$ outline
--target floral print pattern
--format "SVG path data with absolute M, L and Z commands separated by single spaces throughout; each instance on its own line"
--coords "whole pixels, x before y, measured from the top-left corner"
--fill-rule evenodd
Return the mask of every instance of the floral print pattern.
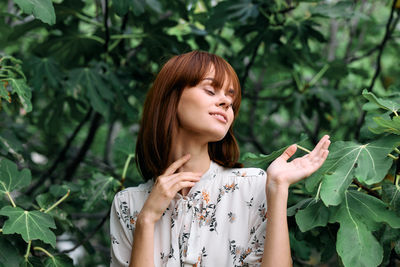
M 263 246 L 265 238 L 265 227 L 267 210 L 265 196 L 266 175 L 264 171 L 256 168 L 228 169 L 212 162 L 210 168 L 196 185 L 192 188 L 187 196 L 178 196 L 173 199 L 161 218 L 155 225 L 154 262 L 156 267 L 173 267 L 236 266 L 259 266 L 263 251 Z M 111 266 L 129 266 L 134 231 L 138 214 L 151 191 L 154 181 L 150 181 L 145 184 L 132 188 L 128 188 L 118 193 L 114 199 L 110 217 L 111 259 Z

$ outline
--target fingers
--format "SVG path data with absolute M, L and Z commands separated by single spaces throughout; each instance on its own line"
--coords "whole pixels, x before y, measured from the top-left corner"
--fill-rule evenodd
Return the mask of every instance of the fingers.
M 186 163 L 190 158 L 190 154 L 186 154 L 186 155 L 180 158 L 176 161 L 171 164 L 165 171 L 163 174 L 164 175 L 170 175 L 176 172 L 177 168 L 178 169 Z
M 177 173 L 172 175 L 167 178 L 166 182 L 166 186 L 171 187 L 175 184 L 181 181 L 185 181 L 198 182 L 200 179 L 202 175 L 201 173 L 183 172 L 179 173 Z
M 181 173 L 177 173 L 169 176 L 160 176 L 156 181 L 156 185 L 157 189 L 161 194 L 162 195 L 169 199 L 171 199 L 175 196 L 178 191 L 185 187 L 190 187 L 194 186 L 196 182 L 200 181 L 201 173 L 181 172 Z
M 314 151 L 318 152 L 317 153 L 322 149 L 326 149 L 328 148 L 330 143 L 329 138 L 330 138 L 329 135 L 324 135 L 320 140 L 313 150 Z
M 284 159 L 286 162 L 290 157 L 294 156 L 293 155 L 296 151 L 297 150 L 297 146 L 294 144 L 290 146 L 289 146 L 283 153 L 280 157 Z

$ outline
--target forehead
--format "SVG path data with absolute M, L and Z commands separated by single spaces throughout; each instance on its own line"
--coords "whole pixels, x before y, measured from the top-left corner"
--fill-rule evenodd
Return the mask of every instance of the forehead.
M 215 67 L 211 65 L 209 69 L 205 74 L 201 82 L 211 82 L 213 86 L 218 87 L 216 88 L 221 89 L 223 88 L 227 90 L 235 90 L 232 80 L 232 79 L 227 71 L 228 70 L 221 70 L 216 73 Z

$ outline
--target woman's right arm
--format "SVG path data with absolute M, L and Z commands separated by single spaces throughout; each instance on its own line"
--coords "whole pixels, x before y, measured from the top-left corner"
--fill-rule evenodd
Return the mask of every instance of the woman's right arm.
M 155 225 L 169 205 L 171 201 L 181 189 L 194 186 L 200 179 L 202 173 L 184 172 L 177 173 L 175 172 L 190 159 L 190 155 L 186 155 L 170 165 L 162 175 L 157 178 L 152 190 L 137 218 L 130 262 L 130 267 L 154 267 L 154 229 Z

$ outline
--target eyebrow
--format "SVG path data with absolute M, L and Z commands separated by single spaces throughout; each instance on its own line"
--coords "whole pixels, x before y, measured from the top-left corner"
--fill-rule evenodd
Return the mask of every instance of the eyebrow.
M 235 90 L 232 88 L 228 88 L 227 91 L 231 94 L 235 94 Z M 202 79 L 204 80 L 208 80 L 212 82 L 215 82 L 215 79 L 207 77 L 207 78 Z

